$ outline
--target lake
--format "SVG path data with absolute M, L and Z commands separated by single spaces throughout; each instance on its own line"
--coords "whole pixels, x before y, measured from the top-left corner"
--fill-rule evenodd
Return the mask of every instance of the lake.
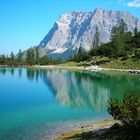
M 79 71 L 52 69 L 49 70 L 24 68 L 0 68 L 0 140 L 46 140 L 50 137 L 62 131 L 60 130 L 66 130 L 70 127 L 84 121 L 86 122 L 91 120 L 95 121 L 104 119 L 112 117 L 107 113 L 108 100 L 112 97 L 116 98 L 121 100 L 124 94 L 140 94 L 140 75 L 131 75 L 126 73 L 108 72 L 95 72 Z

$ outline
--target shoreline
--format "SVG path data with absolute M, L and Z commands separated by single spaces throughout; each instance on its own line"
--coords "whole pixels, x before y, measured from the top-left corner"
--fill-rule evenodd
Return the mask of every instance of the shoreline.
M 63 69 L 76 70 L 80 70 L 95 71 L 105 71 L 110 72 L 108 71 L 121 72 L 126 72 L 132 74 L 140 74 L 140 70 L 132 69 L 119 69 L 105 68 L 101 67 L 94 65 L 96 66 L 83 67 L 85 66 L 66 66 L 52 65 L 38 66 L 40 65 L 35 65 L 30 67 L 35 68 L 50 69 Z
M 80 135 L 84 133 L 97 132 L 101 134 L 105 132 L 108 129 L 114 125 L 115 124 L 120 122 L 113 120 L 115 119 L 103 119 L 105 120 L 94 121 L 84 122 L 79 124 L 79 126 L 75 126 L 71 129 L 66 131 L 61 131 L 61 133 L 53 137 L 55 138 L 52 140 L 65 140 L 76 135 Z
M 100 71 L 104 71 L 109 72 L 109 71 L 116 72 L 126 72 L 130 74 L 140 74 L 140 70 L 134 69 L 123 69 L 107 68 L 102 67 L 95 65 L 89 66 L 83 67 L 85 66 L 69 66 L 53 65 L 38 65 L 26 66 L 28 65 L 20 66 L 14 66 L 0 65 L 0 68 L 34 68 L 49 69 L 60 69 L 75 70 L 84 70 L 94 72 Z

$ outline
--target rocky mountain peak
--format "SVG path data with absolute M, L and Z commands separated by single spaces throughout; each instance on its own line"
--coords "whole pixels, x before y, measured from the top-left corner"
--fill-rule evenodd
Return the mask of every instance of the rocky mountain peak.
M 101 43 L 105 43 L 110 41 L 110 38 L 112 27 L 118 25 L 122 18 L 127 25 L 129 31 L 133 31 L 136 26 L 139 30 L 140 28 L 140 20 L 139 20 L 135 17 L 133 17 L 130 13 L 111 10 L 109 10 L 99 9 L 99 8 L 92 12 L 90 12 L 74 11 L 74 12 L 63 14 L 54 25 L 54 26 L 42 41 L 41 40 L 40 47 L 40 56 L 42 56 L 47 55 L 47 56 L 55 59 L 60 58 L 65 60 L 72 56 L 77 50 L 80 47 L 84 48 L 83 49 L 88 51 L 90 49 L 95 38 L 95 28 L 98 27 L 100 34 L 100 41 Z

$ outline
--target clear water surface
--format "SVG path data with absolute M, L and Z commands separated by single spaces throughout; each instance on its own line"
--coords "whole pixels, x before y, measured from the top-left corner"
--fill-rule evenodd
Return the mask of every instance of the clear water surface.
M 1 68 L 0 71 L 0 140 L 47 140 L 51 135 L 69 127 L 73 124 L 84 121 L 93 120 L 97 120 L 104 119 L 110 117 L 107 111 L 108 101 L 112 96 L 121 100 L 124 94 L 140 94 L 140 75 L 132 75 L 124 73 L 118 73 L 96 72 L 77 71 L 59 70 L 58 69 L 52 70 L 31 69 L 19 68 Z

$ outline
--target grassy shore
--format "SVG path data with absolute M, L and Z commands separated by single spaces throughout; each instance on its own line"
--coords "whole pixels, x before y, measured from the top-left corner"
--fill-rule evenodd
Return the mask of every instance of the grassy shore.
M 62 69 L 75 70 L 79 70 L 94 71 L 109 71 L 124 72 L 138 74 L 140 74 L 140 70 L 136 69 L 127 69 L 113 68 L 109 68 L 95 65 L 89 66 L 87 66 L 79 65 L 79 63 L 69 62 L 65 63 L 56 65 L 45 65 L 47 66 L 41 65 L 42 66 L 38 65 L 31 66 L 31 67 L 35 68 L 50 69 Z
M 24 66 L 20 66 L 20 65 L 17 67 L 29 67 L 46 68 L 60 68 L 69 69 L 82 70 L 99 71 L 99 70 L 106 71 L 117 71 L 124 72 L 135 71 L 140 70 L 140 60 L 137 59 L 137 60 L 131 56 L 130 56 L 126 59 L 125 59 L 122 57 L 114 59 L 108 58 L 109 57 L 98 56 L 94 56 L 94 57 L 88 60 L 81 62 L 77 62 L 71 61 L 58 64 L 52 65 L 38 65 L 28 66 L 30 65 Z M 4 66 L 0 65 L 0 67 L 11 67 L 6 65 Z M 15 66 L 11 66 L 13 67 Z
M 116 59 L 118 60 L 113 60 L 107 63 L 101 65 L 101 67 L 105 68 L 109 68 L 122 69 L 131 69 L 140 70 L 140 61 L 135 61 L 134 59 L 130 59 L 126 60 Z
M 117 69 L 127 69 L 140 70 L 140 60 L 136 59 L 131 56 L 130 56 L 126 59 L 123 57 L 112 59 L 107 57 L 99 56 L 94 56 L 94 57 L 88 60 L 82 62 L 76 63 L 78 62 L 74 62 L 72 61 L 60 64 L 58 65 L 61 66 L 68 66 L 72 67 L 81 66 L 88 66 L 97 65 L 102 68 Z
M 82 65 L 82 63 L 84 64 L 83 65 L 97 65 L 103 68 L 122 69 L 131 69 L 140 70 L 140 60 L 138 59 L 133 58 L 132 56 L 128 56 L 128 58 L 127 59 L 123 57 L 115 58 L 114 59 L 106 57 L 100 56 L 94 56 L 94 57 L 84 62 L 83 61 L 81 64 Z

